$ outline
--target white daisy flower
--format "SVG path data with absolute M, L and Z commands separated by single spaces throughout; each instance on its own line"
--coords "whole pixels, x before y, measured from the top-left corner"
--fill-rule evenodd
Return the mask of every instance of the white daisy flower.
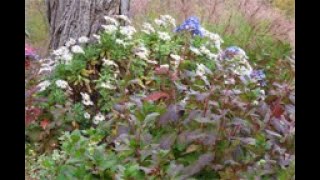
M 86 119 L 90 119 L 91 115 L 87 112 L 84 113 L 84 118 Z
M 67 89 L 69 86 L 67 81 L 62 80 L 58 80 L 54 83 L 60 88 L 63 89 Z
M 75 46 L 72 46 L 71 50 L 73 53 L 84 54 L 85 54 L 85 53 L 81 46 L 77 45 L 73 45 Z
M 158 35 L 160 39 L 164 41 L 168 41 L 172 39 L 171 38 L 170 35 L 166 32 L 158 32 Z
M 82 37 L 78 38 L 78 42 L 82 44 L 84 44 L 88 42 L 89 40 L 89 38 L 85 36 L 80 36 Z
M 50 81 L 46 80 L 42 82 L 37 85 L 37 87 L 40 87 L 39 92 L 41 92 L 45 90 L 47 90 L 45 89 L 51 85 Z

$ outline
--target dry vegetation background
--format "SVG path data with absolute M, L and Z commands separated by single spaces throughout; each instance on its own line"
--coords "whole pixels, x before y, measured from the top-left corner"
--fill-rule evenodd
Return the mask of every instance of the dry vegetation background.
M 294 5 L 294 0 L 208 0 L 131 0 L 131 12 L 130 16 L 134 19 L 137 25 L 144 21 L 152 19 L 162 14 L 169 14 L 177 18 L 177 22 L 181 22 L 187 17 L 191 15 L 195 15 L 199 17 L 203 25 L 210 26 L 224 37 L 232 36 L 236 37 L 247 37 L 245 40 L 250 42 L 250 46 L 254 46 L 253 41 L 262 36 L 270 35 L 279 40 L 290 43 L 294 51 L 295 41 L 295 28 Z M 41 56 L 48 55 L 48 42 L 49 38 L 48 27 L 45 10 L 45 0 L 26 0 L 25 15 L 26 13 L 26 29 L 31 37 L 25 40 L 36 48 Z M 240 39 L 235 44 L 249 44 L 246 42 L 239 43 Z

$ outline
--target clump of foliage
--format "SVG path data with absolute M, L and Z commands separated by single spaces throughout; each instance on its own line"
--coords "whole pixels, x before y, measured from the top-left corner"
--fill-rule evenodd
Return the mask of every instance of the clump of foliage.
M 294 100 L 294 74 L 288 74 L 282 78 L 271 76 L 258 66 L 251 65 L 244 50 L 235 46 L 223 48 L 223 40 L 220 36 L 205 29 L 196 17 L 191 17 L 177 27 L 174 19 L 167 14 L 151 22 L 143 24 L 138 30 L 130 25 L 120 27 L 118 19 L 132 23 L 126 16 L 105 17 L 107 24 L 102 26 L 104 30 L 100 35 L 95 35 L 96 43 L 90 43 L 88 38 L 71 39 L 63 46 L 53 52 L 57 63 L 51 66 L 43 66 L 42 71 L 52 71 L 52 74 L 39 84 L 38 97 L 46 97 L 48 101 L 35 104 L 46 112 L 46 121 L 40 124 L 32 123 L 28 128 L 29 133 L 38 130 L 39 134 L 26 144 L 28 171 L 33 178 L 66 179 L 238 179 L 271 178 L 292 179 L 294 175 L 294 139 L 295 135 Z M 294 65 L 279 60 L 280 67 L 275 66 L 274 73 L 282 74 L 282 68 L 294 69 Z

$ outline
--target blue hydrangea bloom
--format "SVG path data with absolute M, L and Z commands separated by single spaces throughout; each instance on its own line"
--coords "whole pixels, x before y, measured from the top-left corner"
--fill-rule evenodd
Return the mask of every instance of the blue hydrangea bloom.
M 246 58 L 247 58 L 246 54 L 244 50 L 236 46 L 231 46 L 227 48 L 226 49 L 223 53 L 222 56 L 223 59 L 231 59 L 236 55 L 241 55 L 245 57 Z
M 253 72 L 252 70 L 251 77 L 256 79 L 259 80 L 263 80 L 267 77 L 266 76 L 263 70 L 254 70 Z
M 263 70 L 255 70 L 251 73 L 250 77 L 257 80 L 260 84 L 260 86 L 266 86 L 266 82 L 265 80 L 266 76 Z
M 192 16 L 190 17 L 186 20 L 179 26 L 175 29 L 175 32 L 188 31 L 190 31 L 194 37 L 194 35 L 198 35 L 202 37 L 203 37 L 203 31 L 202 33 L 200 22 L 198 18 L 194 16 Z

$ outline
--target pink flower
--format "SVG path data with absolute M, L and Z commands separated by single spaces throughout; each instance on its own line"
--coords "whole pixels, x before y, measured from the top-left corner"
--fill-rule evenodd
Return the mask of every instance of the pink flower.
M 29 57 L 33 58 L 37 58 L 35 57 L 37 56 L 35 51 L 30 45 L 26 44 L 25 45 L 25 58 Z

